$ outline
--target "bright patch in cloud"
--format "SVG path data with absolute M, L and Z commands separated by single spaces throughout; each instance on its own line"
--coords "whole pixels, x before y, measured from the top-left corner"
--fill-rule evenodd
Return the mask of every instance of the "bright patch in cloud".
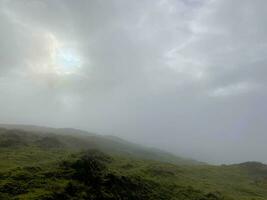
M 74 73 L 80 68 L 81 64 L 80 58 L 79 57 L 76 52 L 72 49 L 62 48 L 60 48 L 56 50 L 55 61 L 57 68 L 56 67 L 58 73 L 65 74 L 69 74 Z
M 34 73 L 45 75 L 60 75 L 60 76 L 78 73 L 81 66 L 81 60 L 74 46 L 61 42 L 54 34 L 50 33 L 44 33 L 42 40 L 43 40 L 41 44 L 42 48 L 36 54 L 38 55 L 36 60 L 33 59 L 28 63 Z
M 230 85 L 224 87 L 220 87 L 210 92 L 210 96 L 215 97 L 223 97 L 242 94 L 249 92 L 257 87 L 255 86 L 257 85 L 245 82 L 241 82 L 236 84 Z

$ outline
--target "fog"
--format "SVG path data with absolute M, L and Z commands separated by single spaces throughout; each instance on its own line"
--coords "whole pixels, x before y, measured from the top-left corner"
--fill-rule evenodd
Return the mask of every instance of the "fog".
M 267 0 L 148 0 L 136 1 L 114 0 L 0 0 L 0 123 L 30 124 L 46 126 L 78 128 L 101 134 L 118 136 L 133 142 L 163 149 L 176 154 L 212 163 L 234 163 L 246 161 L 257 161 L 266 162 L 267 140 L 267 93 L 266 89 L 267 77 L 267 26 L 266 22 Z

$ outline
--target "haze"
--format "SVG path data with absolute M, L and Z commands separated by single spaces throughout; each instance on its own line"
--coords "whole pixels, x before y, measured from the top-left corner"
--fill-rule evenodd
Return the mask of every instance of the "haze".
M 130 141 L 163 149 L 179 155 L 217 164 L 222 163 L 234 163 L 252 160 L 266 163 L 267 139 L 267 106 L 266 76 L 267 70 L 267 26 L 266 22 L 267 0 L 153 0 L 132 1 L 118 0 L 74 0 L 0 0 L 0 123 L 30 124 L 46 126 L 78 128 L 101 134 L 118 136 Z

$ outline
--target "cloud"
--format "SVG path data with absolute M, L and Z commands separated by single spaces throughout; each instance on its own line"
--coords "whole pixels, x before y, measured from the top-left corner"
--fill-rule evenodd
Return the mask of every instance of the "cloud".
M 234 2 L 229 0 L 161 0 L 127 1 L 120 0 L 98 1 L 8 0 L 2 0 L 0 11 L 0 93 L 1 122 L 36 124 L 62 127 L 69 126 L 105 134 L 114 134 L 133 141 L 165 149 L 178 154 L 216 163 L 229 162 L 239 162 L 254 159 L 267 162 L 261 147 L 266 138 L 264 131 L 267 127 L 264 122 L 266 111 L 264 107 L 266 99 L 266 38 L 267 28 L 265 24 L 266 2 L 262 0 L 238 0 Z
M 229 85 L 224 87 L 217 88 L 214 90 L 210 92 L 210 96 L 217 97 L 225 96 L 238 95 L 249 92 L 249 91 L 253 91 L 258 86 L 244 82 L 240 82 L 233 85 Z

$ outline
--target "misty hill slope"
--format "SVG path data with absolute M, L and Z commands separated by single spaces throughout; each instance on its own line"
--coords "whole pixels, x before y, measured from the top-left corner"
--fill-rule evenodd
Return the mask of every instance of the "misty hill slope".
M 148 148 L 137 144 L 132 143 L 117 137 L 111 136 L 105 136 L 93 134 L 88 132 L 76 129 L 60 128 L 60 129 L 35 126 L 23 125 L 0 125 L 0 127 L 4 127 L 0 131 L 0 135 L 2 134 L 3 139 L 3 133 L 9 134 L 11 138 L 12 135 L 18 139 L 17 143 L 29 143 L 34 144 L 41 143 L 45 146 L 45 140 L 50 140 L 47 145 L 58 143 L 58 146 L 73 150 L 93 149 L 97 149 L 106 152 L 121 155 L 119 154 L 132 156 L 143 159 L 154 160 L 182 165 L 204 164 L 203 163 L 193 160 L 179 157 L 161 150 L 152 148 Z M 1 143 L 1 136 L 0 141 Z
M 242 163 L 235 165 L 232 166 L 236 166 L 241 168 L 246 171 L 247 171 L 248 174 L 256 179 L 259 178 L 265 178 L 267 181 L 267 165 L 259 162 L 244 162 L 246 163 Z
M 29 200 L 77 200 L 89 199 L 96 200 L 137 200 L 178 200 L 182 199 L 187 200 L 267 200 L 267 166 L 260 163 L 250 162 L 227 166 L 195 165 L 196 164 L 179 165 L 157 161 L 159 159 L 146 159 L 156 151 L 146 152 L 151 149 L 140 150 L 140 147 L 117 138 L 111 137 L 101 137 L 93 135 L 87 136 L 80 135 L 76 137 L 62 134 L 33 132 L 20 130 L 9 130 L 1 128 L 0 133 L 0 199 L 7 200 L 12 199 Z M 109 154 L 99 152 L 92 149 L 98 149 Z M 120 151 L 128 146 L 128 151 Z M 115 148 L 116 144 L 120 146 Z

